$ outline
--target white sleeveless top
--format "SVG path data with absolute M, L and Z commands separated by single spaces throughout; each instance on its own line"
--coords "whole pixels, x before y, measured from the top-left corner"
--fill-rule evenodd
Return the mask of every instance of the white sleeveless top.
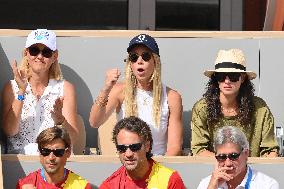
M 141 89 L 137 88 L 137 94 L 136 98 L 137 102 L 138 116 L 140 118 L 147 123 L 150 127 L 152 134 L 153 141 L 152 152 L 155 155 L 165 155 L 167 148 L 167 137 L 168 135 L 167 130 L 168 124 L 169 110 L 167 97 L 166 86 L 162 84 L 163 94 L 162 92 L 161 115 L 160 124 L 159 128 L 155 128 L 155 122 L 152 115 L 153 97 L 153 93 L 149 91 L 145 91 Z M 123 103 L 119 112 L 117 115 L 117 120 L 120 120 L 125 117 L 125 110 L 124 103 Z
M 27 87 L 20 120 L 19 125 L 19 133 L 16 135 L 11 137 L 7 137 L 8 149 L 8 153 L 15 153 L 28 154 L 30 155 L 38 153 L 37 150 L 36 138 L 40 132 L 47 128 L 54 127 L 54 122 L 49 111 L 53 110 L 53 106 L 56 99 L 63 96 L 63 92 L 64 80 L 59 80 L 50 79 L 48 85 L 45 89 L 43 94 L 39 100 L 33 95 L 31 87 L 29 83 Z M 17 94 L 19 90 L 15 80 L 11 80 L 11 83 L 15 98 L 17 98 Z

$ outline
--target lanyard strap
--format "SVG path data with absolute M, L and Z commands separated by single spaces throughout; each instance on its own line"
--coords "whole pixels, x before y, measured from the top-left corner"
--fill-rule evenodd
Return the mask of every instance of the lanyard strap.
M 41 170 L 41 175 L 44 181 L 47 182 L 47 181 L 46 177 L 44 173 L 44 169 L 42 167 Z M 67 173 L 67 171 L 64 167 L 64 177 L 62 178 L 65 178 Z
M 245 185 L 245 189 L 249 189 L 250 188 L 250 184 L 252 179 L 252 169 L 249 167 L 248 166 L 249 171 L 247 180 Z

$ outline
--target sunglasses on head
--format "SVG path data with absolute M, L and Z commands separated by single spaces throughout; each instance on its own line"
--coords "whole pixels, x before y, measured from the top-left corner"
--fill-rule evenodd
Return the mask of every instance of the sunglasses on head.
M 149 61 L 151 58 L 151 53 L 149 52 L 143 52 L 142 55 L 136 54 L 138 53 L 130 53 L 129 56 L 129 60 L 132 62 L 136 62 L 138 60 L 139 56 L 141 56 L 144 61 Z
M 241 153 L 231 153 L 229 154 L 220 154 L 215 156 L 215 158 L 216 158 L 218 162 L 222 162 L 226 160 L 228 158 L 233 161 L 236 161 L 239 157 Z
M 28 48 L 28 50 L 31 56 L 36 56 L 40 53 L 46 58 L 50 58 L 52 56 L 53 52 L 52 50 L 46 47 L 45 46 L 42 50 L 38 47 L 36 46 L 32 46 Z
M 217 72 L 214 74 L 217 81 L 220 82 L 224 82 L 226 78 L 227 75 L 228 77 L 231 82 L 235 82 L 239 81 L 241 74 L 242 73 L 234 72 Z
M 142 143 L 134 143 L 136 144 L 124 145 L 116 145 L 117 151 L 120 153 L 125 153 L 128 148 L 133 152 L 136 152 L 140 150 L 142 146 Z
M 62 149 L 54 149 L 54 150 L 46 148 L 43 148 L 39 150 L 41 155 L 46 156 L 48 156 L 51 152 L 57 157 L 61 157 L 63 156 L 65 152 L 68 148 Z

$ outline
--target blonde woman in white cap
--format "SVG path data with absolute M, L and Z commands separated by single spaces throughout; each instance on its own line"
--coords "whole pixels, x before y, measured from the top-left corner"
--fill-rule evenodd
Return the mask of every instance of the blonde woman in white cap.
M 254 72 L 246 70 L 245 58 L 243 52 L 238 49 L 232 49 L 228 50 L 220 50 L 215 61 L 215 70 L 208 70 L 204 72 L 205 76 L 209 77 L 210 79 L 207 85 L 207 89 L 202 99 L 195 104 L 192 110 L 192 122 L 191 120 L 192 137 L 191 146 L 193 155 L 208 156 L 215 156 L 213 144 L 215 134 L 218 128 L 229 125 L 234 125 L 244 132 L 250 144 L 250 156 L 260 157 L 261 156 L 273 157 L 277 156 L 279 148 L 274 132 L 274 119 L 272 114 L 264 100 L 259 97 L 254 96 L 254 87 L 250 80 L 254 79 L 256 75 Z
M 4 131 L 7 136 L 7 153 L 37 154 L 36 136 L 44 129 L 57 125 L 62 125 L 67 129 L 71 136 L 72 143 L 74 143 L 78 130 L 76 127 L 77 117 L 75 90 L 72 84 L 67 81 L 63 80 L 58 59 L 58 51 L 56 45 L 56 36 L 54 32 L 44 29 L 38 29 L 33 31 L 28 35 L 23 53 L 23 57 L 19 69 L 15 60 L 12 65 L 14 79 L 5 85 L 2 96 L 3 106 L 3 121 L 2 126 Z

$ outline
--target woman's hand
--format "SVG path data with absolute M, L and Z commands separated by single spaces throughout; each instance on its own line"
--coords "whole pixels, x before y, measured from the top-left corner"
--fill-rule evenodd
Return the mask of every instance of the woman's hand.
M 104 87 L 102 90 L 104 92 L 109 93 L 113 86 L 115 85 L 119 78 L 121 74 L 119 70 L 116 68 L 117 69 L 112 69 L 107 71 L 106 74 L 105 82 Z
M 57 98 L 55 101 L 55 102 L 53 106 L 53 110 L 51 110 L 51 116 L 54 121 L 55 125 L 62 125 L 65 120 L 65 118 L 62 113 L 63 105 L 63 98 Z
M 19 93 L 22 94 L 24 94 L 26 90 L 26 88 L 28 84 L 27 73 L 25 71 L 21 70 L 19 71 L 18 67 L 17 69 L 17 63 L 15 59 L 12 64 L 12 68 L 14 76 L 14 78 L 17 84 L 19 89 Z

